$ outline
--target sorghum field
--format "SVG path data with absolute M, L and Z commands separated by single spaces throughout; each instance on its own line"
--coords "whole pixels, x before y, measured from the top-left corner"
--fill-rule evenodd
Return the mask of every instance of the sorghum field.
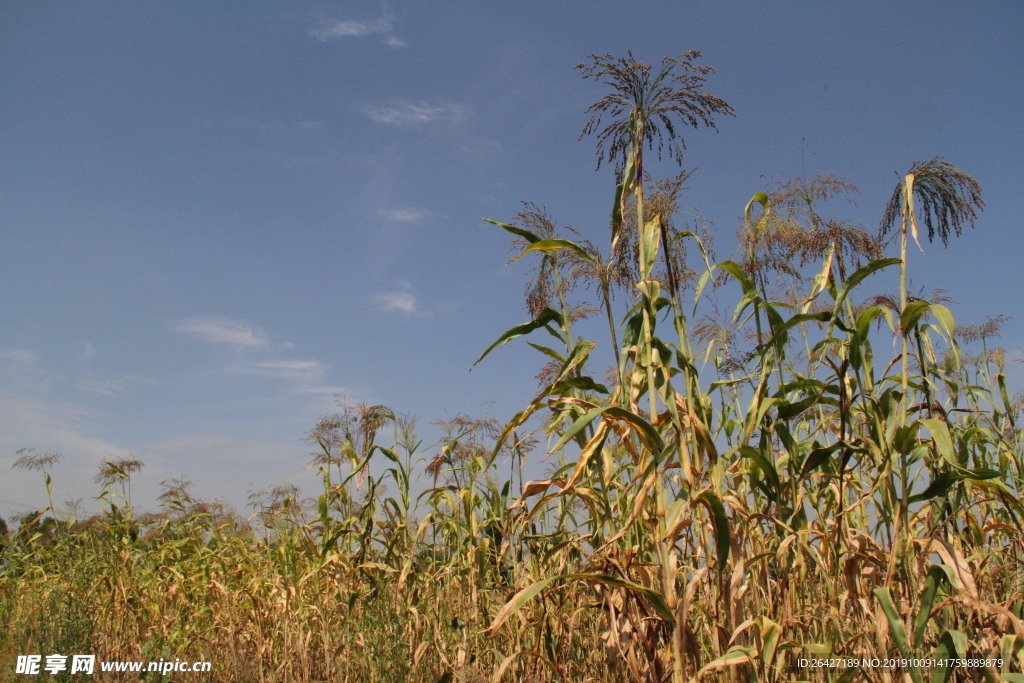
M 537 394 L 505 422 L 461 416 L 435 425 L 447 436 L 429 448 L 418 438 L 416 420 L 381 405 L 349 405 L 311 425 L 312 473 L 322 481 L 322 494 L 312 501 L 287 488 L 252 495 L 249 520 L 191 497 L 188 481 L 166 481 L 161 510 L 143 514 L 130 504 L 130 486 L 142 463 L 130 460 L 103 462 L 96 482 L 103 515 L 63 520 L 50 506 L 4 531 L 0 591 L 0 670 L 13 679 L 17 654 L 94 652 L 100 660 L 186 659 L 212 661 L 213 673 L 166 675 L 166 679 L 282 683 L 324 681 L 631 681 L 647 683 L 697 681 L 1024 681 L 1021 402 L 1006 385 L 1006 353 L 994 344 L 1004 317 L 958 326 L 942 292 L 908 292 L 908 271 L 920 257 L 914 241 L 957 239 L 983 208 L 980 187 L 967 173 L 941 158 L 911 164 L 870 231 L 823 212 L 827 201 L 856 191 L 835 175 L 792 179 L 755 194 L 744 208 L 737 252 L 716 263 L 708 232 L 676 215 L 687 177 L 651 178 L 644 154 L 681 159 L 682 129 L 712 126 L 732 108 L 703 89 L 711 73 L 694 51 L 650 67 L 629 57 L 595 56 L 579 70 L 602 91 L 584 131 L 597 139 L 599 160 L 616 168 L 619 183 L 608 191 L 609 241 L 598 248 L 533 205 L 493 225 L 510 233 L 516 257 L 535 264 L 525 297 L 531 320 L 500 335 L 478 362 L 503 343 L 528 343 L 543 356 Z M 28 450 L 15 466 L 39 470 L 41 487 L 59 475 L 60 455 Z M 523 481 L 524 460 L 547 467 L 544 479 Z M 603 339 L 576 336 L 587 317 Z M 899 292 L 875 283 L 899 271 Z M 127 680 L 130 675 L 95 672 L 94 680 Z

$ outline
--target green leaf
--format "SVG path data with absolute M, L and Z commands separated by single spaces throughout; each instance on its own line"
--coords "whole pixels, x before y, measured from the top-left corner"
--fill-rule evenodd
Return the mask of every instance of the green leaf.
M 551 449 L 551 452 L 556 452 L 571 439 L 588 425 L 599 415 L 603 412 L 603 408 L 598 407 L 590 410 L 579 417 L 561 437 Z
M 473 365 L 474 367 L 478 364 L 493 350 L 497 347 L 506 343 L 514 338 L 528 334 L 536 330 L 546 326 L 553 322 L 561 326 L 563 322 L 561 315 L 557 312 L 550 308 L 546 308 L 535 320 L 517 326 L 510 329 L 500 336 L 480 357 Z
M 746 206 L 744 211 L 745 219 L 749 220 L 752 207 L 755 202 L 761 204 L 764 209 L 767 209 L 768 205 L 768 196 L 765 192 L 759 191 L 753 195 L 751 199 Z
M 354 464 L 352 469 L 345 479 L 341 482 L 341 486 L 345 486 L 349 481 L 360 473 L 370 460 L 375 450 L 371 448 L 370 450 L 364 458 L 356 464 Z
M 510 262 L 518 260 L 527 254 L 534 251 L 548 251 L 560 249 L 567 249 L 575 253 L 586 260 L 590 261 L 594 260 L 592 255 L 580 246 L 568 240 L 556 239 L 543 239 L 532 243 L 528 248 L 510 260 Z
M 553 384 L 547 394 L 549 395 L 556 394 L 561 395 L 571 389 L 579 389 L 606 394 L 610 393 L 608 388 L 605 385 L 598 383 L 590 377 L 585 376 L 581 376 L 559 381 Z
M 965 658 L 967 654 L 967 638 L 965 634 L 959 631 L 947 630 L 941 638 L 935 652 L 935 660 L 952 660 Z M 948 683 L 951 679 L 956 668 L 948 661 L 945 666 L 932 669 L 931 683 Z M 1006 678 L 1004 674 L 1003 680 L 1016 680 Z M 1020 681 L 1024 681 L 1024 677 L 1021 677 Z
M 1000 389 L 1001 396 L 1006 413 L 1012 427 L 1016 427 L 1014 415 L 1014 410 L 1010 400 L 1004 374 L 1002 373 L 996 373 L 995 379 Z
M 504 229 L 509 232 L 525 239 L 532 244 L 540 241 L 540 238 L 531 232 L 513 225 L 503 223 L 489 219 L 482 219 L 488 222 Z
M 596 342 L 579 338 L 578 337 L 576 342 L 568 356 L 565 360 L 556 379 L 560 379 L 568 374 L 575 368 L 584 365 L 589 357 L 590 352 L 596 347 Z
M 1011 491 L 1002 480 L 994 479 L 990 481 L 977 481 L 972 487 L 983 491 L 987 494 L 993 495 L 999 498 L 1007 507 L 1013 509 L 1019 516 L 1024 516 L 1024 508 L 1019 499 L 1019 494 Z
M 761 658 L 764 668 L 765 675 L 774 664 L 779 644 L 779 640 L 781 636 L 781 628 L 779 624 L 763 616 L 757 618 L 760 631 L 762 647 L 761 652 Z
M 814 470 L 824 463 L 840 448 L 849 445 L 841 441 L 828 447 L 813 449 L 808 455 L 801 470 L 801 478 L 805 477 Z
M 693 310 L 695 316 L 698 304 L 707 285 L 711 280 L 713 273 L 713 268 L 708 268 L 701 276 L 698 281 L 693 297 L 694 301 L 694 308 Z
M 953 584 L 951 578 L 953 569 L 947 565 L 933 565 L 929 570 L 926 577 L 925 586 L 921 594 L 919 610 L 914 631 L 913 644 L 915 652 L 920 652 L 924 641 L 925 633 L 938 588 L 942 586 L 948 587 Z
M 757 479 L 754 483 L 773 501 L 778 502 L 783 488 L 775 463 L 761 451 L 749 446 L 739 448 L 740 453 L 752 460 L 764 476 L 763 479 Z
M 1024 644 L 1024 638 L 1014 633 L 1005 634 L 1001 637 L 999 651 L 1004 660 L 1004 667 L 1015 661 L 1018 657 Z M 1024 683 L 1024 675 L 1018 674 L 1022 676 L 1021 681 Z
M 510 434 L 522 424 L 543 405 L 542 401 L 546 398 L 553 395 L 564 395 L 571 390 L 576 389 L 606 394 L 610 393 L 607 387 L 586 376 L 580 376 L 567 379 L 560 379 L 555 381 L 531 401 L 527 408 L 517 413 L 505 427 L 495 442 L 495 446 L 487 466 L 491 464 Z M 580 339 L 569 358 L 564 361 L 558 377 L 562 377 L 570 370 L 584 361 L 595 343 Z M 572 433 L 574 437 L 585 425 L 574 426 Z M 563 439 L 555 450 L 569 439 Z M 532 346 L 539 346 L 528 342 Z
M 932 436 L 937 449 L 941 457 L 950 465 L 957 466 L 958 462 L 951 435 L 947 424 L 942 420 L 935 418 L 921 420 L 920 422 L 929 432 Z
M 887 620 L 894 640 L 901 654 L 906 658 L 912 658 L 913 653 L 907 638 L 903 624 L 899 617 L 898 611 L 894 603 L 891 591 L 888 587 L 875 588 L 873 592 L 880 605 Z M 914 683 L 923 683 L 923 677 L 918 667 L 910 667 L 909 672 Z
M 745 294 L 756 293 L 757 291 L 753 283 L 747 275 L 744 269 L 738 263 L 728 260 L 717 264 L 717 267 L 726 272 L 739 282 Z
M 761 373 L 754 373 L 743 377 L 716 381 L 711 383 L 708 388 L 707 393 L 709 395 L 713 393 L 718 389 L 722 387 L 730 386 L 751 380 L 758 379 Z
M 845 281 L 844 286 L 839 292 L 840 301 L 836 303 L 841 303 L 848 295 L 850 291 L 871 274 L 883 268 L 899 264 L 901 259 L 893 258 L 883 258 L 867 263 L 856 271 Z
M 917 326 L 922 316 L 931 309 L 931 304 L 926 301 L 920 300 L 908 304 L 901 313 L 900 318 L 900 324 L 904 335 L 909 334 L 910 330 Z
M 660 454 L 665 448 L 662 438 L 656 429 L 644 418 L 624 408 L 612 406 L 602 410 L 602 414 L 609 417 L 627 422 L 637 433 L 644 445 L 654 454 Z
M 891 314 L 890 310 L 879 307 L 870 307 L 861 312 L 858 316 L 855 325 L 855 330 L 858 341 L 866 339 L 870 331 L 871 325 L 878 316 L 888 313 Z
M 776 333 L 763 346 L 763 348 L 772 348 L 784 346 L 788 340 L 788 331 L 793 327 L 804 322 L 813 321 L 825 322 L 830 320 L 833 314 L 830 312 L 819 312 L 817 313 L 798 314 L 793 316 L 788 320 L 774 327 Z M 774 310 L 770 306 L 768 310 Z
M 555 350 L 532 342 L 527 342 L 527 344 L 548 356 L 561 363 L 565 363 L 565 358 Z
M 956 468 L 965 480 L 976 481 L 981 481 L 1000 478 L 1004 476 L 1004 472 L 989 468 L 976 468 L 972 469 Z
M 644 224 L 641 236 L 643 243 L 643 261 L 639 264 L 641 268 L 641 277 L 645 279 L 649 277 L 657 256 L 661 233 L 660 220 L 660 216 L 656 216 Z
M 748 440 L 757 425 L 761 424 L 767 412 L 780 400 L 773 397 L 766 398 L 760 393 L 755 393 L 751 400 L 750 406 L 748 410 L 745 430 Z
M 998 471 L 986 468 L 969 469 L 954 467 L 953 469 L 941 472 L 933 480 L 924 491 L 909 498 L 908 503 L 915 503 L 946 495 L 947 491 L 958 482 L 966 480 L 981 481 L 998 478 L 1004 475 Z
M 836 297 L 834 309 L 833 322 L 830 324 L 825 336 L 829 337 L 836 322 L 839 318 L 839 314 L 842 306 L 852 290 L 871 274 L 883 268 L 900 263 L 900 259 L 892 258 L 884 258 L 875 260 L 863 266 L 853 273 L 844 283 L 842 288 Z
M 720 499 L 711 491 L 705 491 L 695 498 L 704 503 L 712 516 L 712 523 L 715 531 L 718 566 L 719 572 L 725 572 L 729 558 L 731 542 L 731 536 L 728 519 L 723 505 Z
M 373 449 L 379 451 L 385 455 L 385 457 L 401 467 L 402 463 L 397 455 L 394 450 L 382 447 L 383 446 L 375 445 L 374 444 Z
M 755 659 L 756 653 L 751 649 L 735 645 L 723 655 L 708 663 L 699 670 L 694 680 L 700 680 L 703 675 L 707 672 L 752 661 Z
M 955 321 L 953 316 L 947 307 L 939 304 L 932 304 L 931 309 L 949 341 L 954 339 Z
M 618 238 L 622 220 L 622 208 L 624 185 L 619 182 L 616 186 L 612 215 L 612 243 L 614 246 Z
M 912 504 L 938 497 L 944 496 L 951 487 L 964 478 L 957 472 L 945 471 L 936 476 L 924 491 L 909 497 L 908 502 Z
M 808 409 L 819 403 L 821 399 L 820 395 L 805 398 L 798 401 L 790 402 L 779 398 L 773 397 L 776 402 L 778 419 L 781 421 L 789 420 L 799 415 Z

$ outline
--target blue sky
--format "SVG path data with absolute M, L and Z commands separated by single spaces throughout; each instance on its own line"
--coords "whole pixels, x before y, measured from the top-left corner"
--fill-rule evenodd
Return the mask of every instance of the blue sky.
M 874 230 L 895 181 L 913 162 L 943 155 L 979 180 L 987 206 L 976 226 L 946 249 L 935 243 L 910 256 L 914 283 L 949 290 L 958 322 L 968 324 L 999 313 L 1014 316 L 1000 342 L 1018 358 L 1024 342 L 1024 314 L 1020 311 L 1021 161 L 1024 157 L 1024 8 L 1019 2 L 785 2 L 406 3 L 395 2 L 0 3 L 0 503 L 3 517 L 47 504 L 40 475 L 10 470 L 19 448 L 53 449 L 66 457 L 54 471 L 56 500 L 83 498 L 89 511 L 98 461 L 133 454 L 147 464 L 135 484 L 136 501 L 150 507 L 162 480 L 185 475 L 203 498 L 223 498 L 243 511 L 246 493 L 286 481 L 313 486 L 303 436 L 340 395 L 420 415 L 422 424 L 461 412 L 506 419 L 532 397 L 539 360 L 526 345 L 511 344 L 469 373 L 469 365 L 502 331 L 526 319 L 521 294 L 529 264 L 508 264 L 506 235 L 479 218 L 512 219 L 522 200 L 545 206 L 555 218 L 605 245 L 613 179 L 609 167 L 595 173 L 594 140 L 577 141 L 587 106 L 607 92 L 571 68 L 592 53 L 634 54 L 647 62 L 695 49 L 716 69 L 706 89 L 730 102 L 738 116 L 719 120 L 719 131 L 687 131 L 686 168 L 697 168 L 683 201 L 713 221 L 719 257 L 729 256 L 742 207 L 769 179 L 833 171 L 860 187 L 856 205 L 836 206 L 836 214 Z M 1020 364 L 1010 363 L 1020 389 Z M 438 435 L 424 425 L 427 444 Z

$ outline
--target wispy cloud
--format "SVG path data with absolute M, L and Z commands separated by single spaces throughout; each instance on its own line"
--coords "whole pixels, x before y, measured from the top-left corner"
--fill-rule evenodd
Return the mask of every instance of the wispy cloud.
M 385 18 L 364 21 L 356 20 L 330 20 L 325 17 L 320 17 L 321 27 L 310 31 L 310 35 L 320 40 L 342 37 L 355 37 L 389 32 L 391 28 L 391 21 Z
M 466 109 L 461 105 L 449 102 L 441 102 L 433 104 L 421 101 L 414 103 L 403 103 L 391 107 L 379 106 L 369 107 L 365 110 L 368 116 L 377 123 L 400 126 L 419 125 L 434 122 L 446 122 L 454 125 L 463 122 L 466 117 Z
M 8 349 L 6 350 L 0 350 L 0 359 L 9 361 L 16 365 L 27 366 L 33 366 L 37 360 L 37 356 L 34 351 L 27 349 Z
M 387 219 L 402 222 L 413 222 L 421 219 L 424 215 L 423 211 L 411 209 L 400 209 L 396 210 L 382 210 L 378 213 Z
M 88 379 L 60 376 L 42 367 L 36 353 L 30 349 L 0 349 L 0 385 L 16 393 L 20 391 L 22 396 L 33 396 L 40 398 L 47 395 L 49 389 L 56 387 L 65 387 L 69 385 L 81 390 L 96 394 L 113 397 L 134 386 L 160 384 L 155 379 L 129 373 L 113 379 L 94 376 Z M 96 353 L 95 347 L 86 341 L 84 352 L 79 355 L 79 359 L 86 360 L 91 359 Z
M 61 382 L 63 378 L 40 367 L 39 358 L 36 352 L 31 349 L 23 348 L 21 349 L 0 349 L 0 386 L 9 389 L 17 389 L 28 395 L 38 396 L 44 395 L 50 387 Z
M 325 364 L 312 360 L 268 360 L 248 363 L 242 367 L 241 371 L 245 373 L 259 375 L 306 384 L 320 382 L 327 376 L 328 368 Z
M 303 416 L 333 412 L 338 396 L 363 395 L 361 391 L 351 386 L 331 382 L 331 366 L 315 361 L 298 360 L 247 364 L 234 370 L 236 374 L 258 377 L 273 392 L 258 400 L 261 406 L 274 406 L 275 414 L 295 415 L 296 411 Z
M 124 377 L 112 380 L 79 380 L 74 382 L 75 387 L 89 392 L 111 397 L 117 396 L 124 391 L 134 386 L 143 385 L 156 385 L 160 383 L 157 380 L 137 375 L 125 375 Z
M 255 375 L 292 384 L 285 392 L 286 397 L 305 395 L 331 397 L 348 392 L 348 387 L 325 384 L 331 369 L 329 365 L 313 360 L 269 360 L 263 361 L 249 362 L 241 366 L 237 371 L 243 374 Z
M 78 488 L 69 489 L 76 494 L 81 490 L 80 482 L 90 480 L 95 473 L 95 463 L 102 459 L 129 455 L 129 449 L 98 437 L 95 424 L 101 416 L 97 411 L 64 401 L 54 401 L 41 398 L 30 398 L 16 391 L 12 392 L 0 388 L 0 469 L 6 473 L 0 480 L 0 499 L 33 506 L 45 503 L 45 490 L 40 490 L 33 473 L 11 472 L 10 467 L 18 449 L 29 446 L 44 450 L 54 450 L 67 456 L 61 466 L 61 475 L 54 478 L 54 498 L 63 501 L 69 492 L 67 482 L 79 482 Z
M 373 35 L 384 35 L 383 44 L 396 49 L 408 47 L 408 44 L 393 33 L 394 18 L 387 3 L 382 3 L 380 16 L 372 19 L 351 19 L 341 20 L 333 19 L 321 14 L 315 14 L 314 17 L 320 25 L 309 32 L 310 36 L 322 42 L 339 38 L 355 38 Z
M 315 360 L 271 358 L 265 356 L 293 349 L 295 345 L 289 342 L 275 343 L 257 326 L 238 319 L 218 317 L 195 317 L 184 320 L 174 327 L 174 331 L 183 332 L 203 341 L 232 345 L 235 352 L 231 364 L 221 371 L 229 375 L 248 375 L 261 377 L 288 385 L 282 397 L 293 397 L 301 395 L 331 395 L 345 391 L 346 387 L 325 385 L 331 366 Z M 122 386 L 114 382 L 79 383 L 79 388 L 101 393 L 121 391 Z M 254 360 L 253 355 L 260 357 Z
M 277 342 L 253 324 L 233 318 L 202 316 L 177 321 L 170 329 L 183 333 L 181 343 L 191 338 L 205 342 L 203 350 L 222 361 L 220 367 L 205 373 L 176 373 L 170 382 L 176 391 L 192 392 L 199 409 L 178 426 L 173 419 L 156 426 L 169 440 L 152 445 L 146 429 L 120 423 L 147 423 L 147 419 L 116 420 L 106 399 L 136 391 L 130 414 L 157 415 L 161 410 L 158 395 L 141 395 L 147 384 L 158 384 L 157 380 L 130 374 L 107 376 L 95 372 L 82 377 L 63 378 L 46 370 L 47 356 L 30 348 L 0 348 L 0 473 L 0 514 L 7 518 L 9 510 L 20 507 L 40 509 L 47 504 L 44 491 L 32 473 L 10 471 L 18 449 L 28 446 L 65 453 L 60 477 L 55 477 L 54 495 L 57 501 L 81 495 L 80 482 L 92 480 L 97 461 L 135 454 L 148 465 L 132 495 L 143 508 L 157 506 L 158 482 L 181 473 L 205 478 L 214 493 L 245 504 L 245 479 L 238 483 L 237 468 L 223 461 L 290 463 L 307 449 L 294 443 L 295 427 L 305 429 L 311 417 L 334 409 L 336 395 L 359 395 L 359 391 L 332 381 L 332 366 L 315 360 L 294 357 L 293 345 Z M 249 471 L 259 487 L 265 485 L 260 477 L 287 477 L 291 464 L 275 472 L 264 466 Z M 252 438 L 234 438 L 230 432 L 247 432 L 254 420 L 260 423 Z M 203 402 L 226 390 L 231 392 L 231 401 Z M 226 421 L 224 415 L 237 415 L 237 424 Z M 81 350 L 81 340 L 71 357 Z M 217 439 L 218 432 L 229 440 Z
M 458 152 L 463 156 L 471 159 L 475 159 L 490 156 L 501 153 L 502 149 L 502 145 L 499 141 L 492 139 L 473 139 L 471 138 L 464 141 L 458 148 Z
M 419 311 L 417 298 L 408 292 L 386 292 L 374 295 L 373 299 L 377 305 L 378 309 L 383 312 L 399 312 L 407 314 L 417 313 Z
M 85 391 L 111 397 L 117 396 L 124 389 L 124 383 L 117 381 L 108 381 L 82 380 L 74 383 L 74 386 Z
M 258 328 L 240 320 L 221 317 L 197 317 L 184 320 L 173 328 L 176 331 L 185 333 L 203 341 L 214 343 L 224 343 L 242 347 L 256 348 L 269 346 L 270 342 Z

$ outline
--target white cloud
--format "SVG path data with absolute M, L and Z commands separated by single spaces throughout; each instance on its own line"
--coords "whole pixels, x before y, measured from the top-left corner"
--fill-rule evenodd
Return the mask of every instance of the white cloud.
M 0 473 L 0 515 L 8 520 L 31 509 L 42 509 L 49 504 L 41 472 L 11 470 L 19 448 L 33 447 L 40 451 L 56 450 L 66 456 L 53 470 L 53 498 L 58 507 L 66 500 L 84 497 L 84 513 L 90 514 L 98 510 L 100 505 L 90 500 L 99 488 L 90 484 L 102 459 L 136 456 L 147 465 L 132 481 L 132 503 L 142 509 L 155 510 L 159 504 L 160 481 L 178 476 L 197 481 L 195 494 L 204 499 L 222 497 L 244 511 L 247 488 L 261 488 L 283 478 L 302 477 L 301 467 L 310 449 L 295 437 L 302 432 L 291 427 L 280 437 L 262 432 L 249 437 L 244 434 L 245 428 L 222 423 L 203 427 L 186 427 L 152 442 L 136 436 L 129 447 L 105 435 L 104 423 L 110 416 L 70 403 L 45 400 L 31 400 L 0 390 Z M 332 404 L 323 399 L 322 405 L 305 405 L 299 410 L 278 409 L 274 416 L 297 422 L 299 429 L 308 429 L 309 416 L 329 411 Z
M 325 364 L 311 360 L 273 360 L 247 363 L 242 369 L 242 373 L 259 375 L 296 382 L 303 384 L 310 384 L 322 381 L 327 376 L 328 368 Z
M 0 350 L 0 359 L 9 360 L 14 364 L 24 366 L 30 366 L 34 365 L 37 359 L 37 355 L 32 350 L 26 349 L 10 349 L 6 350 Z
M 424 216 L 424 212 L 418 210 L 408 209 L 398 209 L 400 210 L 380 211 L 381 215 L 388 219 L 403 222 L 413 222 L 419 220 Z
M 314 360 L 279 358 L 267 358 L 266 356 L 294 349 L 295 345 L 290 342 L 274 343 L 257 327 L 243 321 L 229 318 L 198 317 L 187 319 L 178 325 L 175 330 L 185 332 L 205 341 L 232 344 L 235 352 L 232 362 L 220 372 L 229 375 L 249 375 L 284 383 L 283 391 L 276 399 L 289 399 L 304 395 L 323 396 L 346 392 L 346 387 L 326 385 L 331 369 L 330 365 Z M 80 388 L 110 395 L 122 389 L 121 385 L 114 383 L 78 384 Z
M 32 349 L 0 349 L 0 386 L 9 390 L 17 389 L 27 395 L 42 396 L 54 385 L 60 383 L 64 379 L 40 367 L 38 355 Z
M 385 312 L 399 312 L 409 314 L 418 312 L 418 302 L 415 296 L 408 292 L 387 292 L 374 295 L 373 300 L 378 304 L 378 310 Z
M 268 347 L 270 343 L 259 329 L 243 321 L 229 318 L 217 317 L 197 317 L 184 320 L 173 329 L 193 336 L 203 341 L 215 343 L 225 343 L 243 347 Z
M 80 380 L 75 382 L 74 386 L 82 390 L 107 396 L 113 397 L 118 395 L 125 390 L 136 385 L 154 385 L 158 384 L 157 380 L 136 375 L 126 375 L 119 379 L 102 381 L 100 380 Z
M 111 397 L 117 396 L 123 388 L 123 383 L 116 381 L 104 381 L 83 380 L 75 382 L 74 386 L 83 390 Z
M 342 386 L 312 385 L 307 385 L 298 388 L 295 393 L 330 396 L 342 396 L 352 392 L 348 387 Z
M 458 151 L 463 155 L 470 158 L 477 158 L 499 154 L 502 150 L 502 144 L 496 140 L 490 139 L 470 139 L 459 145 Z
M 393 107 L 370 107 L 365 110 L 370 118 L 379 123 L 398 126 L 423 124 L 438 121 L 444 121 L 454 125 L 462 122 L 466 117 L 466 109 L 461 105 L 448 102 L 433 104 L 421 101 L 416 103 L 403 103 Z
M 323 130 L 324 126 L 322 122 L 314 120 L 309 120 L 307 121 L 302 121 L 297 124 L 298 127 L 304 130 L 315 132 L 319 132 Z
M 6 473 L 0 479 L 0 499 L 21 505 L 41 508 L 48 504 L 40 473 L 11 471 L 17 450 L 24 447 L 34 447 L 41 451 L 52 450 L 62 453 L 65 457 L 54 474 L 54 502 L 66 500 L 69 493 L 79 494 L 82 481 L 90 481 L 95 474 L 95 464 L 102 459 L 130 455 L 129 449 L 96 436 L 95 422 L 100 414 L 85 407 L 65 402 L 30 398 L 6 391 L 0 391 L 0 470 Z
M 365 21 L 352 20 L 334 21 L 321 17 L 322 27 L 310 31 L 310 35 L 320 40 L 326 40 L 339 37 L 355 37 L 388 32 L 391 26 L 391 21 L 384 19 L 380 19 Z
M 195 395 L 197 402 L 215 382 L 245 380 L 246 393 L 233 403 L 199 404 L 219 407 L 197 421 L 177 426 L 172 422 L 154 421 L 155 433 L 164 433 L 157 443 L 134 427 L 120 427 L 123 420 L 105 410 L 106 400 L 137 385 L 156 384 L 156 380 L 129 374 L 110 376 L 91 374 L 84 378 L 62 378 L 45 371 L 46 359 L 30 348 L 0 349 L 0 473 L 0 513 L 4 518 L 29 508 L 40 509 L 49 504 L 39 472 L 11 471 L 18 449 L 26 447 L 58 451 L 66 456 L 54 473 L 54 498 L 57 505 L 71 497 L 95 495 L 93 487 L 81 488 L 96 475 L 96 464 L 102 460 L 135 454 L 148 465 L 133 485 L 133 502 L 142 508 L 155 509 L 162 480 L 179 475 L 201 477 L 198 496 L 223 495 L 244 507 L 246 480 L 238 478 L 236 462 L 261 464 L 246 471 L 260 488 L 266 481 L 290 476 L 297 468 L 289 462 L 309 451 L 295 438 L 312 425 L 312 416 L 332 411 L 336 395 L 352 395 L 352 388 L 331 384 L 331 366 L 314 360 L 281 358 L 292 345 L 274 343 L 254 325 L 227 318 L 197 317 L 179 321 L 175 328 L 197 339 L 221 344 L 207 349 L 216 355 L 231 355 L 230 363 L 216 372 L 193 378 L 190 383 L 174 382 L 178 389 L 204 389 Z M 236 438 L 227 433 L 252 431 L 253 437 Z M 94 507 L 86 497 L 85 507 L 89 513 Z M 237 424 L 224 420 L 229 411 Z
M 309 35 L 322 42 L 338 38 L 356 38 L 371 35 L 386 35 L 382 43 L 390 47 L 397 49 L 408 47 L 407 43 L 392 33 L 394 18 L 386 3 L 382 3 L 381 14 L 378 18 L 359 20 L 350 19 L 344 20 L 332 19 L 320 14 L 314 15 L 320 26 L 310 31 Z
M 96 348 L 91 342 L 85 341 L 83 349 L 79 357 L 82 360 L 87 360 L 95 357 L 96 353 Z

